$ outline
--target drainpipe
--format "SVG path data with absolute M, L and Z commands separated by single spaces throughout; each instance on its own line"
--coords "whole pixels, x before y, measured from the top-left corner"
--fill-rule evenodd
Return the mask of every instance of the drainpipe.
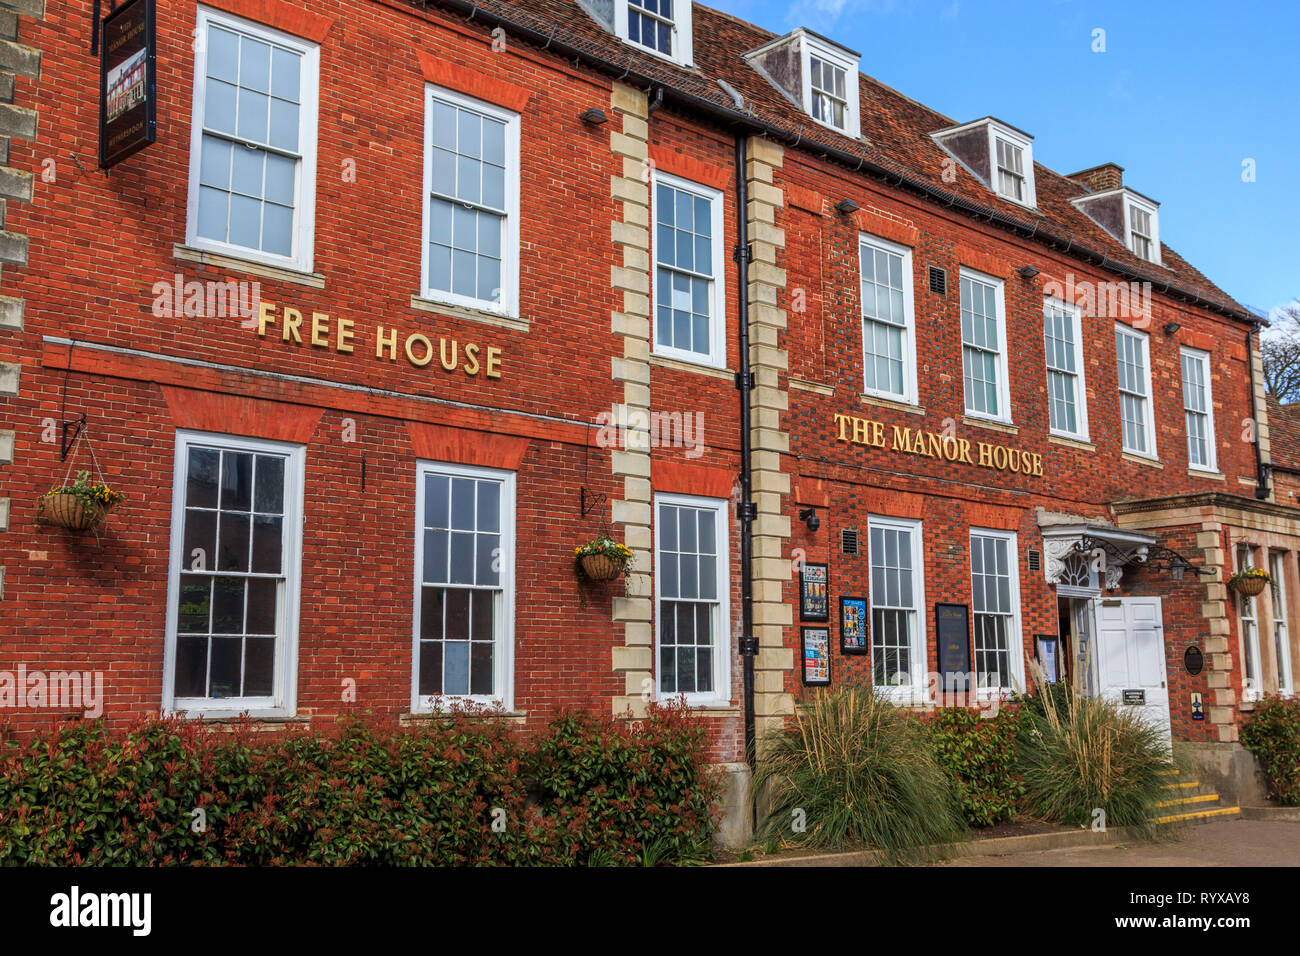
M 740 641 L 743 669 L 743 699 L 746 760 L 752 772 L 756 772 L 755 659 L 759 643 L 753 633 L 753 522 L 757 516 L 757 508 L 752 499 L 751 394 L 754 384 L 750 361 L 747 297 L 748 293 L 748 269 L 751 258 L 747 232 L 748 203 L 746 177 L 747 151 L 745 132 L 736 134 L 735 155 L 737 178 L 737 243 L 734 254 L 738 269 L 738 332 L 739 370 L 736 377 L 736 386 L 740 392 L 741 492 L 738 513 L 740 524 L 742 628 Z M 756 826 L 757 801 L 751 801 Z
M 1270 494 L 1269 483 L 1270 478 L 1269 469 L 1263 462 L 1259 431 L 1259 415 L 1258 398 L 1255 387 L 1253 337 L 1261 327 L 1257 324 L 1246 332 L 1245 340 L 1252 408 L 1252 419 L 1254 423 L 1254 444 L 1256 464 L 1256 486 L 1255 499 L 1266 500 Z

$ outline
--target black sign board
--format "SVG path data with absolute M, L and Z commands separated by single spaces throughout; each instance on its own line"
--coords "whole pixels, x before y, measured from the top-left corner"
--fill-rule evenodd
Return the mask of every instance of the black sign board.
M 802 620 L 815 621 L 829 621 L 829 572 L 827 563 L 803 562 L 801 569 L 800 615 Z
M 970 661 L 969 609 L 966 604 L 936 603 L 935 614 L 940 679 L 942 680 L 942 689 L 949 691 L 969 691 Z
M 1122 692 L 1122 700 L 1124 705 L 1145 706 L 1145 689 L 1124 689 Z
M 1190 675 L 1199 675 L 1203 669 L 1204 661 L 1203 653 L 1197 645 L 1191 645 L 1186 648 L 1184 655 L 1184 664 L 1185 668 Z
M 101 48 L 99 166 L 106 169 L 156 141 L 156 47 L 155 0 L 129 0 L 102 21 L 102 43 Z

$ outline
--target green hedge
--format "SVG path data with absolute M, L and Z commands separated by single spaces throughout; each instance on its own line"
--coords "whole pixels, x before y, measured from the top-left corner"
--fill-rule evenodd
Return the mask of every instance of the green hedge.
M 0 863 L 8 865 L 301 865 L 612 865 L 696 860 L 709 854 L 720 782 L 708 770 L 706 739 L 701 726 L 677 709 L 658 708 L 635 725 L 582 713 L 564 714 L 531 741 L 500 721 L 460 714 L 406 729 L 368 719 L 350 719 L 326 732 L 257 733 L 249 724 L 230 732 L 179 720 L 148 721 L 123 734 L 111 734 L 100 721 L 68 724 L 40 738 L 0 747 Z
M 1268 697 L 1258 703 L 1250 720 L 1242 727 L 1241 736 L 1242 744 L 1256 756 L 1267 782 L 1270 797 L 1287 806 L 1300 806 L 1300 699 Z
M 1016 820 L 1018 804 L 1025 794 L 1024 782 L 1018 771 L 1020 730 L 1025 718 L 1024 709 L 1018 706 L 1002 706 L 994 717 L 984 717 L 976 709 L 950 708 L 937 711 L 928 721 L 931 742 L 939 762 L 951 779 L 967 824 L 976 827 L 987 827 Z

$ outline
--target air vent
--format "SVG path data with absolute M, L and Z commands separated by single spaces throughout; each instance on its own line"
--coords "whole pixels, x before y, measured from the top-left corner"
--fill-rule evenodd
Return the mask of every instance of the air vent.
M 945 270 L 933 266 L 929 268 L 929 288 L 931 293 L 942 295 L 946 295 L 947 281 L 947 275 Z
M 1041 553 L 1039 550 L 1030 548 L 1027 553 L 1027 559 L 1029 570 L 1036 572 L 1041 570 Z
M 842 553 L 846 555 L 856 555 L 858 552 L 858 537 L 859 533 L 856 528 L 845 528 L 841 530 L 841 545 Z

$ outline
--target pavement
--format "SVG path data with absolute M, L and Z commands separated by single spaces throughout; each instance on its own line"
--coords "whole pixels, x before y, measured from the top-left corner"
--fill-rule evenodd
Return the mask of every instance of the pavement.
M 934 865 L 953 867 L 1131 867 L 1300 866 L 1300 823 L 1286 821 L 1241 819 L 1187 826 L 1167 834 L 1155 843 L 1132 840 L 1089 846 L 989 854 L 964 855 Z

